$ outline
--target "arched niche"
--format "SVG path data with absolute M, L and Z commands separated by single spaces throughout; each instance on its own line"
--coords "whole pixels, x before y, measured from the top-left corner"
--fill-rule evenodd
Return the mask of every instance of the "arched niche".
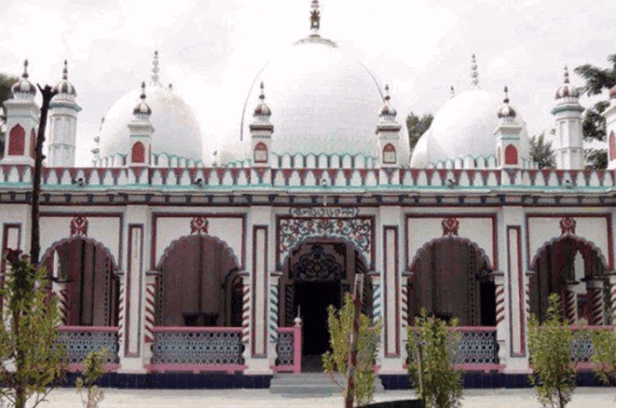
M 237 304 L 242 302 L 241 285 L 238 284 L 237 273 L 240 265 L 236 256 L 226 242 L 210 235 L 197 234 L 182 237 L 172 242 L 164 252 L 157 266 L 158 271 L 156 301 L 156 326 L 186 326 L 197 325 L 224 326 L 241 325 L 241 318 L 235 314 L 238 310 Z
M 48 275 L 61 282 L 65 283 L 67 305 L 66 316 L 66 324 L 70 326 L 118 326 L 119 294 L 119 268 L 110 250 L 101 243 L 91 238 L 77 235 L 56 242 L 49 247 L 43 256 L 40 264 L 48 269 Z
M 409 292 L 409 323 L 414 324 L 414 317 L 418 316 L 423 308 L 430 314 L 447 320 L 457 318 L 460 326 L 494 326 L 496 322 L 495 286 L 489 276 L 492 271 L 491 261 L 483 249 L 471 240 L 455 236 L 446 236 L 429 241 L 416 252 L 409 269 L 411 276 Z

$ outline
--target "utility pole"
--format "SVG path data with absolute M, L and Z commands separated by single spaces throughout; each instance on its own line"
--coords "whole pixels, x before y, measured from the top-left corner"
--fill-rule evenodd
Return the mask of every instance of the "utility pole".
M 58 92 L 53 90 L 48 84 L 43 89 L 38 83 L 37 86 L 41 93 L 43 100 L 36 142 L 35 157 L 32 192 L 31 219 L 31 227 L 30 260 L 32 264 L 37 265 L 39 261 L 40 251 L 40 236 L 39 209 L 41 182 L 42 162 L 45 157 L 42 150 L 45 139 L 45 130 L 48 113 L 51 100 Z

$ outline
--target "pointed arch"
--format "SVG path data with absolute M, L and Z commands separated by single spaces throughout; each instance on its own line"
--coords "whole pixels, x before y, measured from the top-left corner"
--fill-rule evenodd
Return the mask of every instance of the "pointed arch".
M 535 266 L 539 258 L 547 249 L 555 244 L 565 240 L 570 239 L 574 240 L 577 244 L 577 249 L 585 248 L 583 247 L 587 246 L 594 251 L 602 263 L 605 271 L 609 271 L 607 260 L 602 252 L 593 242 L 588 240 L 584 238 L 571 233 L 567 233 L 562 235 L 558 237 L 555 237 L 547 241 L 536 251 L 534 256 L 529 266 L 529 272 L 535 273 Z
M 160 271 L 161 266 L 164 261 L 173 253 L 177 246 L 194 238 L 200 236 L 206 239 L 212 240 L 223 247 L 225 252 L 233 259 L 236 269 L 239 269 L 240 264 L 237 257 L 234 252 L 232 248 L 223 240 L 215 236 L 207 234 L 195 234 L 193 235 L 186 235 L 179 238 L 171 242 L 167 248 L 164 251 L 157 265 L 156 269 Z
M 19 156 L 24 155 L 25 151 L 25 136 L 26 134 L 24 128 L 20 124 L 16 124 L 10 131 L 9 136 L 8 150 L 7 154 L 11 156 Z
M 417 250 L 409 266 L 408 271 L 412 271 L 415 267 L 415 265 L 420 257 L 421 256 L 429 251 L 432 246 L 439 242 L 454 241 L 468 244 L 476 250 L 486 262 L 491 268 L 493 264 L 483 248 L 482 248 L 475 242 L 467 238 L 456 236 L 443 236 L 431 240 L 424 244 L 421 248 Z
M 116 274 L 120 274 L 121 270 L 118 265 L 116 260 L 111 251 L 102 243 L 92 238 L 86 236 L 80 235 L 79 236 L 75 235 L 75 236 L 68 237 L 52 243 L 41 258 L 40 264 L 42 265 L 44 260 L 53 259 L 53 254 L 56 249 L 68 243 L 80 240 L 84 241 L 91 244 L 105 253 L 108 258 L 111 259 L 113 267 L 113 272 Z

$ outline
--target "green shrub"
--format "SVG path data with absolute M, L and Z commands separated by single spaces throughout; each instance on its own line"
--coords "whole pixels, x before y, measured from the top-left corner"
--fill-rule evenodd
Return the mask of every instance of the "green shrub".
M 370 403 L 375 392 L 374 381 L 374 367 L 376 360 L 376 353 L 381 331 L 381 321 L 372 327 L 369 317 L 360 313 L 359 320 L 359 337 L 358 342 L 357 365 L 354 375 L 354 400 L 361 405 Z M 344 304 L 341 310 L 337 312 L 333 306 L 328 307 L 328 319 L 331 350 L 322 355 L 322 361 L 325 373 L 332 374 L 336 370 L 343 375 L 347 375 L 349 352 L 349 342 L 353 327 L 354 313 L 354 306 L 351 294 L 346 294 Z M 345 394 L 347 384 L 339 384 Z
M 563 408 L 570 402 L 572 394 L 576 386 L 574 365 L 571 359 L 572 346 L 575 336 L 569 324 L 562 318 L 562 309 L 559 295 L 554 293 L 549 296 L 549 304 L 545 321 L 540 325 L 538 317 L 532 314 L 528 322 L 528 331 L 530 363 L 533 372 L 529 378 L 538 393 L 538 398 L 543 407 L 556 407 Z
M 76 389 L 82 400 L 82 403 L 85 408 L 96 408 L 104 396 L 103 391 L 99 389 L 96 383 L 102 376 L 104 373 L 103 366 L 103 362 L 108 355 L 107 348 L 103 348 L 98 351 L 92 351 L 86 356 L 82 362 L 83 368 L 82 377 L 79 377 L 76 382 Z M 86 399 L 82 395 L 82 391 L 86 388 Z
M 595 352 L 592 357 L 592 361 L 594 364 L 594 371 L 601 381 L 608 385 L 615 385 L 616 371 L 616 333 L 614 329 L 608 330 L 592 330 L 590 334 Z
M 450 323 L 428 316 L 424 308 L 420 317 L 415 317 L 415 327 L 408 327 L 408 343 L 410 354 L 410 363 L 408 367 L 412 386 L 418 389 L 418 394 L 425 402 L 427 408 L 454 408 L 461 406 L 462 392 L 462 370 L 455 369 L 453 365 L 455 360 L 461 338 L 461 334 L 452 329 L 459 323 L 454 318 Z

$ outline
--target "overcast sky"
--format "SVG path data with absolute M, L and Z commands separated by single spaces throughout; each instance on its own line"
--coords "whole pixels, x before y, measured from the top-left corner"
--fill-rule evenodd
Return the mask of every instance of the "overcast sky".
M 28 57 L 30 77 L 34 82 L 54 84 L 60 79 L 63 59 L 69 60 L 69 79 L 77 89 L 79 106 L 77 165 L 89 165 L 94 136 L 98 133 L 100 121 L 117 99 L 149 78 L 154 49 L 160 52 L 161 84 L 173 83 L 175 89 L 192 107 L 200 123 L 205 144 L 233 137 L 250 84 L 261 67 L 289 45 L 309 33 L 309 0 L 176 0 L 164 2 L 147 1 L 79 0 L 30 1 L 4 0 L 0 20 L 0 72 L 21 75 L 23 59 Z M 333 40 L 375 72 L 383 84 L 389 82 L 401 122 L 409 111 L 434 114 L 447 101 L 451 84 L 458 93 L 470 89 L 470 60 L 473 53 L 477 56 L 480 87 L 501 94 L 504 85 L 509 86 L 511 102 L 526 122 L 531 136 L 552 125 L 551 110 L 554 92 L 561 82 L 564 64 L 572 68 L 585 63 L 608 67 L 607 56 L 616 49 L 616 1 L 537 1 L 383 0 L 377 1 L 321 0 L 321 35 Z M 581 85 L 581 80 L 571 73 L 574 84 Z

